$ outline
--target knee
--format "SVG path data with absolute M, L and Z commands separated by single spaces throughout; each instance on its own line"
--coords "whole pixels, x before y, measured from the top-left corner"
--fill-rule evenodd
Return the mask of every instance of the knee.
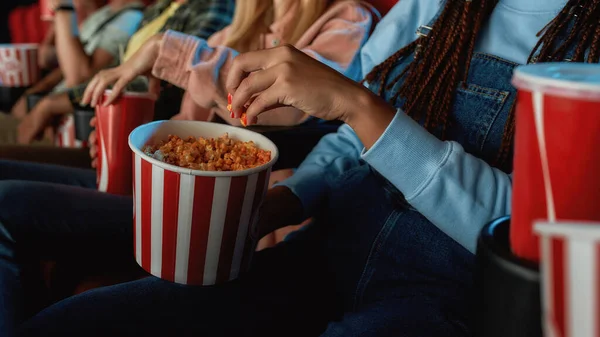
M 27 199 L 24 193 L 26 189 L 22 184 L 22 182 L 14 180 L 6 180 L 4 181 L 0 181 L 0 235 L 4 236 L 8 233 L 13 233 L 11 225 L 19 222 L 19 218 L 33 210 L 27 209 Z

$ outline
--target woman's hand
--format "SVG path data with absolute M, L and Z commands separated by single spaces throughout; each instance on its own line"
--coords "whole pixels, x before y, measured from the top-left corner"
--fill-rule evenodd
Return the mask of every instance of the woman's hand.
M 150 74 L 158 56 L 162 35 L 156 35 L 151 38 L 125 63 L 115 68 L 107 70 L 101 71 L 94 77 L 88 85 L 82 99 L 81 104 L 83 105 L 90 104 L 93 108 L 97 105 L 104 92 L 109 86 L 113 85 L 111 94 L 103 103 L 103 105 L 109 105 L 117 98 L 130 82 L 139 76 L 144 75 L 150 77 L 150 92 L 158 94 L 160 82 Z
M 243 54 L 236 57 L 228 75 L 227 88 L 233 95 L 232 108 L 235 118 L 240 118 L 243 108 L 247 106 L 246 112 L 248 124 L 254 124 L 259 114 L 281 106 L 292 106 L 308 114 L 321 119 L 330 120 L 338 119 L 350 125 L 357 133 L 367 148 L 371 146 L 385 130 L 395 115 L 396 110 L 366 88 L 291 46 L 284 46 L 276 48 Z

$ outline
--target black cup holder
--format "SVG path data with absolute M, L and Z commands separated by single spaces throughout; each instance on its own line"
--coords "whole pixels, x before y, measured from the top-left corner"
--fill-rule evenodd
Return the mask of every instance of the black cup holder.
M 75 138 L 80 141 L 87 141 L 91 132 L 95 129 L 90 126 L 90 121 L 95 115 L 95 110 L 90 108 L 79 107 L 74 112 L 75 134 Z
M 517 258 L 510 250 L 509 239 L 510 217 L 504 217 L 489 224 L 484 227 L 478 241 L 476 264 L 475 283 L 474 331 L 476 337 L 542 337 L 542 323 L 540 297 L 540 273 L 536 264 Z

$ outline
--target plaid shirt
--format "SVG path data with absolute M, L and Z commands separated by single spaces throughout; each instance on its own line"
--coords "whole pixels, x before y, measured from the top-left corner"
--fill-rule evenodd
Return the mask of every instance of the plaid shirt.
M 161 31 L 172 30 L 207 39 L 216 32 L 222 30 L 225 26 L 229 25 L 233 16 L 235 5 L 235 0 L 189 0 L 177 9 L 173 16 L 168 19 Z M 148 8 L 144 13 L 144 17 L 141 24 L 142 27 L 155 19 L 159 16 L 169 7 L 173 0 L 160 0 L 158 3 Z
M 160 31 L 172 30 L 207 39 L 216 32 L 221 30 L 231 23 L 235 7 L 235 0 L 189 0 L 183 3 L 167 21 Z M 140 28 L 151 22 L 163 13 L 170 5 L 175 0 L 159 0 L 156 4 L 149 7 L 144 11 L 144 16 Z M 74 87 L 67 91 L 71 102 L 77 107 L 88 84 L 86 83 Z M 166 83 L 162 83 L 164 88 L 169 87 Z

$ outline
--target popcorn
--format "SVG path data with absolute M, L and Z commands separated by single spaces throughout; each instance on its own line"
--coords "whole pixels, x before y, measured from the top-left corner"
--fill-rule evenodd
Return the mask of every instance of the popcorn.
M 235 171 L 244 170 L 263 165 L 267 163 L 271 160 L 271 155 L 270 151 L 261 150 L 252 142 L 243 142 L 231 139 L 227 133 L 219 138 L 212 138 L 208 139 L 200 137 L 199 138 L 189 137 L 185 140 L 177 136 L 169 135 L 168 140 L 155 145 L 146 146 L 143 150 L 145 154 L 155 159 L 174 165 L 182 167 L 206 171 Z

